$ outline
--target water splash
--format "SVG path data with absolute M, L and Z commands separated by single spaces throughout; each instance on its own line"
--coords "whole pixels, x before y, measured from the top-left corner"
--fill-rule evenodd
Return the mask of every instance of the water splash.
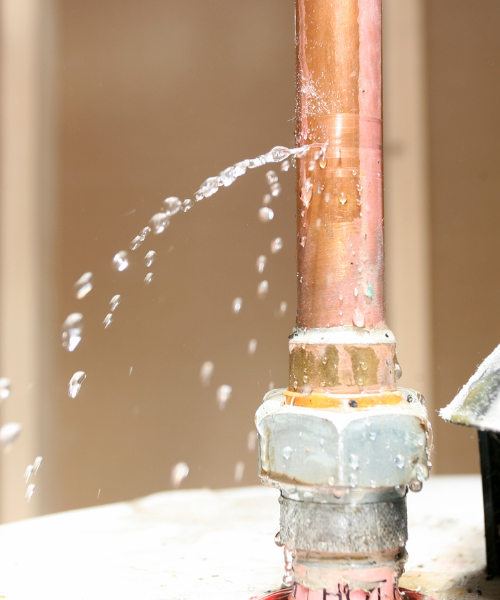
M 14 422 L 10 422 L 12 423 L 7 423 L 0 428 L 0 444 L 4 447 L 4 451 L 8 451 L 12 443 L 17 439 L 20 434 L 22 430 L 21 424 Z
M 0 377 L 0 402 L 4 401 L 10 396 L 11 392 L 11 383 L 10 379 L 6 377 L 2 377 L 1 379 Z
M 259 219 L 263 223 L 271 221 L 274 217 L 274 211 L 270 208 L 266 206 L 260 208 L 258 213 Z
M 113 265 L 115 269 L 121 272 L 128 268 L 129 264 L 128 253 L 125 251 L 118 251 L 113 258 Z
M 178 197 L 167 197 L 163 202 L 165 215 L 166 214 L 170 216 L 174 215 L 181 210 L 182 204 Z
M 181 484 L 183 480 L 187 477 L 189 473 L 189 469 L 188 465 L 184 462 L 178 462 L 173 468 L 171 474 L 171 481 L 174 488 L 178 488 Z
M 262 274 L 264 270 L 266 265 L 267 259 L 265 255 L 262 255 L 257 258 L 256 264 L 257 272 L 260 274 Z
M 148 252 L 147 253 L 144 258 L 144 263 L 147 268 L 151 267 L 155 260 L 157 255 L 155 251 L 153 250 L 152 250 Z
M 247 170 L 259 167 L 269 163 L 279 163 L 302 152 L 309 150 L 310 146 L 304 146 L 300 148 L 291 149 L 283 146 L 276 146 L 267 153 L 259 156 L 253 159 L 247 159 L 237 163 L 234 165 L 223 170 L 218 176 L 210 177 L 204 181 L 195 194 L 196 202 L 208 197 L 216 193 L 220 187 L 228 187 L 238 178 L 244 175 Z
M 62 346 L 70 352 L 73 352 L 79 344 L 82 338 L 83 326 L 83 315 L 80 313 L 71 313 L 65 320 L 63 324 L 62 342 Z
M 227 402 L 230 398 L 232 393 L 232 386 L 225 384 L 220 386 L 217 390 L 217 400 L 220 411 L 224 409 Z
M 82 384 L 86 377 L 85 372 L 81 371 L 77 371 L 71 378 L 68 387 L 68 395 L 74 399 L 78 394 L 81 388 Z
M 109 304 L 110 306 L 110 311 L 113 312 L 115 311 L 118 306 L 121 302 L 121 297 L 120 295 L 116 295 L 112 297 Z
M 279 251 L 283 248 L 283 242 L 282 238 L 278 237 L 272 241 L 271 246 L 271 251 L 272 253 L 276 253 Z
M 267 294 L 269 289 L 269 285 L 267 280 L 262 280 L 258 285 L 257 290 L 257 294 L 260 299 L 264 299 Z
M 92 272 L 86 272 L 78 279 L 74 285 L 75 295 L 77 299 L 83 299 L 91 291 L 93 287 L 92 280 L 93 275 Z
M 200 376 L 201 382 L 204 387 L 209 387 L 211 379 L 214 369 L 214 363 L 210 361 L 207 361 L 202 364 L 200 371 Z
M 248 354 L 251 355 L 255 354 L 257 347 L 257 340 L 255 339 L 251 339 L 248 344 Z
M 242 461 L 238 461 L 235 466 L 234 477 L 235 482 L 239 483 L 242 481 L 244 473 L 245 467 L 245 463 Z
M 151 229 L 154 234 L 159 234 L 163 233 L 166 228 L 168 227 L 169 223 L 169 218 L 167 214 L 160 211 L 151 217 L 150 222 Z

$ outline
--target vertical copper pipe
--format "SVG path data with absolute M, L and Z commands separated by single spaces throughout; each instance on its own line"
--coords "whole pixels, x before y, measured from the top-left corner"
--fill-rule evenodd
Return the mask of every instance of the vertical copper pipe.
M 385 327 L 383 232 L 381 63 L 381 0 L 296 0 L 297 89 L 296 140 L 298 146 L 311 145 L 310 150 L 298 160 L 297 239 L 298 281 L 297 326 L 309 328 L 347 326 L 372 329 Z

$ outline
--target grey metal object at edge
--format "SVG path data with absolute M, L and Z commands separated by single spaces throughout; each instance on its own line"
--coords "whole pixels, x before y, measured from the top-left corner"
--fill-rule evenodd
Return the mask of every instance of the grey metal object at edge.
M 487 563 L 487 573 L 489 577 L 500 577 L 500 345 L 479 365 L 477 370 L 463 387 L 452 402 L 445 408 L 440 411 L 440 415 L 443 419 L 452 423 L 477 428 L 478 432 L 483 493 Z

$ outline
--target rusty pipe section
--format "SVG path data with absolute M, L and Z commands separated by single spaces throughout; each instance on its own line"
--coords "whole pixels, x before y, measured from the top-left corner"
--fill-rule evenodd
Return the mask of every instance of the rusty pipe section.
M 297 236 L 298 292 L 297 326 L 307 328 L 350 326 L 372 329 L 385 327 L 383 228 L 381 60 L 381 0 L 297 0 L 296 5 L 296 124 L 296 141 L 298 146 L 311 146 L 298 160 Z

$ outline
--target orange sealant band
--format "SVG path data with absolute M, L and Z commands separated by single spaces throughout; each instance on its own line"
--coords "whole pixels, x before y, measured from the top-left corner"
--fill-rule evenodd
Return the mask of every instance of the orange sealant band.
M 286 399 L 286 403 L 289 405 L 313 408 L 326 408 L 347 410 L 372 408 L 381 405 L 395 405 L 403 402 L 403 397 L 400 392 L 394 390 L 372 394 L 358 394 L 334 395 L 318 392 L 312 392 L 307 395 L 297 392 L 287 390 L 283 392 Z

